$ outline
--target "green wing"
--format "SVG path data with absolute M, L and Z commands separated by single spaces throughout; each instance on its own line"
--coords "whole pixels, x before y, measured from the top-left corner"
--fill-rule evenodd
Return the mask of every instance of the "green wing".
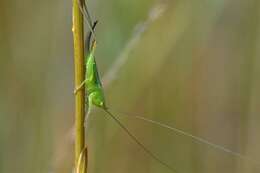
M 97 67 L 95 57 L 94 59 L 93 67 L 94 73 L 94 77 L 96 85 L 97 85 L 102 88 L 102 85 L 98 71 L 98 68 Z
M 92 104 L 102 108 L 105 109 L 106 107 L 104 95 L 102 85 L 99 76 L 97 67 L 93 53 L 93 50 L 88 57 L 86 65 L 86 75 L 87 79 L 86 82 L 86 86 L 89 102 L 90 106 Z

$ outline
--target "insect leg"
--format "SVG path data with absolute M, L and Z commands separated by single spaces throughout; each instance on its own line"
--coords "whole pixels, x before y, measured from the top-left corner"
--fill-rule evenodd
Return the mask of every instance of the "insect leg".
M 74 94 L 76 94 L 84 85 L 87 81 L 89 79 L 85 79 L 74 91 Z

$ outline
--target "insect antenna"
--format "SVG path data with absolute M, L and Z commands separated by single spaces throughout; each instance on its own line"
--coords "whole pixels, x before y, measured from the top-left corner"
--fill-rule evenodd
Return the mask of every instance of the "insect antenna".
M 134 142 L 135 140 L 135 143 L 139 145 L 145 152 L 155 160 L 173 172 L 177 173 L 178 171 L 163 161 L 158 158 L 155 154 L 144 146 L 145 145 L 141 143 L 128 129 L 124 124 L 122 124 L 120 120 L 113 114 L 107 109 L 102 109 L 121 127 L 126 133 L 127 133 L 129 137 L 131 137 Z
M 177 134 L 185 136 L 190 138 L 198 143 L 207 145 L 208 146 L 213 149 L 218 150 L 216 151 L 221 151 L 227 154 L 234 156 L 250 163 L 254 165 L 258 168 L 260 169 L 260 163 L 257 161 L 238 152 L 236 152 L 232 150 L 222 146 L 209 141 L 201 137 L 199 137 L 187 132 L 175 127 L 165 124 L 161 122 L 156 121 L 139 115 L 130 115 L 123 113 L 118 113 L 125 117 L 130 118 L 132 118 L 140 120 L 157 126 L 162 128 L 167 129 Z

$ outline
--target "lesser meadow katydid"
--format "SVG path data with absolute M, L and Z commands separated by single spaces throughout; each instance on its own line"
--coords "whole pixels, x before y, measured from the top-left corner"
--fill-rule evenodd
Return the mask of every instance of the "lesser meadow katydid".
M 92 31 L 93 33 L 97 22 L 95 22 L 91 28 L 91 32 L 90 32 L 88 37 L 87 38 L 87 44 L 89 49 L 89 53 L 86 57 L 85 55 L 86 67 L 86 78 L 78 88 L 76 88 L 75 92 L 80 89 L 83 85 L 85 85 L 87 94 L 88 102 L 87 100 L 88 106 L 88 110 L 90 111 L 94 105 L 95 106 L 96 106 L 103 109 L 128 135 L 145 151 L 153 158 L 166 167 L 174 172 L 178 172 L 177 171 L 167 164 L 161 160 L 143 145 L 126 127 L 118 120 L 116 116 L 111 113 L 106 106 L 104 94 L 97 67 L 94 55 L 96 47 L 96 41 L 94 37 L 92 42 L 91 44 L 91 39 Z
M 105 99 L 104 93 L 98 71 L 94 55 L 95 54 L 96 44 L 95 29 L 97 22 L 92 23 L 90 15 L 86 7 L 85 3 L 83 3 L 82 6 L 80 4 L 80 10 L 84 15 L 90 31 L 88 35 L 85 43 L 88 50 L 88 52 L 85 56 L 86 76 L 85 80 L 75 89 L 75 93 L 85 85 L 86 89 L 87 95 L 88 110 L 89 111 L 95 106 L 100 108 L 104 110 L 129 136 L 148 154 L 154 159 L 169 169 L 173 172 L 178 172 L 174 168 L 160 159 L 143 145 L 118 119 L 117 116 L 112 113 L 109 110 L 106 104 Z M 219 145 L 213 143 L 209 141 L 186 132 L 168 125 L 149 119 L 145 118 L 141 116 L 131 116 L 127 115 L 127 116 L 151 123 L 174 132 L 175 133 L 188 137 L 197 142 L 209 146 L 214 149 L 234 156 L 254 164 L 259 168 L 259 164 L 258 162 L 239 153 Z M 87 114 L 88 117 L 89 112 Z

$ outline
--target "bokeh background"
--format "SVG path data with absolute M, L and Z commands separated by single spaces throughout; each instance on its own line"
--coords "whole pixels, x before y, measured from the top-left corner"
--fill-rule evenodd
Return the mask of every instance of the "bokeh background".
M 107 104 L 136 137 L 162 160 L 176 169 L 180 173 L 260 173 L 260 140 L 259 136 L 260 110 L 260 58 L 260 0 L 254 0 L 124 0 L 90 0 L 87 2 L 93 18 L 99 20 L 97 31 L 98 46 L 96 57 L 106 92 Z M 73 47 L 71 27 L 72 1 L 52 0 L 39 1 L 31 0 L 16 0 L 10 1 L 0 0 L 0 173 L 62 173 L 73 172 L 73 144 L 74 102 L 74 82 Z M 87 132 L 87 141 L 89 148 L 89 173 L 118 173 L 165 173 L 170 171 L 150 157 L 137 145 L 101 110 L 96 109 L 91 115 Z M 139 115 L 159 121 L 180 129 L 238 153 L 249 159 L 243 159 L 197 142 L 190 138 L 150 124 L 126 117 L 123 115 Z

